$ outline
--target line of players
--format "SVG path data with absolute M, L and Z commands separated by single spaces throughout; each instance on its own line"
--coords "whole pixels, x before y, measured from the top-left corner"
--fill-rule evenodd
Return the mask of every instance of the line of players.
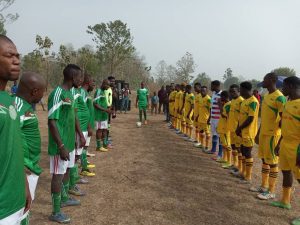
M 201 149 L 205 153 L 214 155 L 213 159 L 220 163 L 224 169 L 229 169 L 231 174 L 239 178 L 239 183 L 249 184 L 249 191 L 258 193 L 257 197 L 262 200 L 274 199 L 279 167 L 283 173 L 282 192 L 282 197 L 280 201 L 271 202 L 272 206 L 287 209 L 291 209 L 291 195 L 293 175 L 300 183 L 300 79 L 294 76 L 284 79 L 282 93 L 276 86 L 278 78 L 275 73 L 267 73 L 263 81 L 263 87 L 269 91 L 264 97 L 261 106 L 256 97 L 252 95 L 252 83 L 246 82 L 231 85 L 228 91 L 221 91 L 220 82 L 216 80 L 211 83 L 212 98 L 208 94 L 208 87 L 203 86 L 199 83 L 194 83 L 194 94 L 191 85 L 179 84 L 175 86 L 171 85 L 172 90 L 169 96 L 169 109 L 171 117 L 171 123 L 170 128 L 187 141 L 195 142 L 194 146 Z M 261 180 L 261 185 L 257 187 L 251 186 L 253 162 L 252 149 L 255 143 L 259 145 L 258 156 L 262 161 Z M 300 224 L 300 218 L 293 220 L 291 224 Z M 261 107 L 261 120 L 259 125 L 259 113 Z M 208 148 L 211 139 L 211 149 Z
M 95 83 L 91 76 L 83 73 L 77 65 L 69 64 L 63 70 L 63 82 L 52 91 L 48 99 L 48 122 L 49 134 L 48 153 L 50 157 L 50 171 L 52 175 L 51 185 L 52 207 L 52 212 L 49 219 L 59 223 L 70 223 L 70 217 L 60 211 L 62 207 L 80 205 L 80 201 L 68 196 L 72 194 L 78 196 L 86 195 L 78 188 L 77 183 L 87 183 L 87 179 L 81 179 L 78 171 L 79 159 L 81 167 L 81 175 L 89 177 L 96 175 L 89 170 L 95 166 L 87 162 L 87 149 L 94 129 L 96 129 L 96 137 L 97 147 L 96 151 L 107 152 L 110 145 L 108 138 L 109 128 L 109 120 L 112 113 L 114 77 L 103 80 L 101 87 L 96 89 L 94 98 L 90 97 L 90 93 L 95 87 Z M 8 81 L 15 81 L 19 79 L 20 73 L 20 63 L 19 54 L 13 42 L 6 36 L 0 34 L 0 141 L 1 145 L 0 158 L 0 188 L 0 225 L 21 225 L 29 224 L 29 210 L 34 199 L 39 176 L 43 172 L 39 164 L 41 153 L 41 137 L 37 115 L 32 108 L 32 104 L 39 103 L 46 90 L 46 81 L 39 75 L 32 72 L 26 72 L 21 75 L 16 95 L 11 96 L 5 90 Z

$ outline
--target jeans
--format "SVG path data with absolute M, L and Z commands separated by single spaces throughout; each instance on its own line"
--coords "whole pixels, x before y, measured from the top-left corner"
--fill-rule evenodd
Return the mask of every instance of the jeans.
M 121 111 L 125 111 L 126 112 L 128 110 L 129 98 L 130 97 L 126 96 L 122 99 L 122 104 Z

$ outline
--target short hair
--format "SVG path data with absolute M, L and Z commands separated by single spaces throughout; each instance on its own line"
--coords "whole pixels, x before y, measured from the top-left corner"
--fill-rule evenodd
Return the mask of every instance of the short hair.
M 201 88 L 201 83 L 199 82 L 197 82 L 193 85 L 196 86 L 200 86 Z
M 239 85 L 235 84 L 230 85 L 230 88 L 228 89 L 231 89 L 235 88 L 239 90 L 240 86 L 239 88 Z
M 251 91 L 252 89 L 252 85 L 249 81 L 245 81 L 241 83 L 240 82 L 240 87 L 246 89 L 246 90 Z
M 82 83 L 88 83 L 91 79 L 91 75 L 87 73 L 85 73 L 84 76 L 84 82 Z
M 186 85 L 186 89 L 192 89 L 192 86 L 190 85 Z
M 207 86 L 201 86 L 201 88 L 206 88 L 207 90 Z
M 222 85 L 221 84 L 221 82 L 219 80 L 215 80 L 211 82 L 211 85 L 218 86 Z
M 113 76 L 108 76 L 108 78 L 106 78 L 110 81 L 116 78 Z
M 276 82 L 277 82 L 278 78 L 278 75 L 274 72 L 269 72 L 271 73 L 267 73 L 266 76 L 267 77 L 269 77 Z
M 0 41 L 4 41 L 8 42 L 13 43 L 13 41 L 5 35 L 1 34 L 0 35 Z
M 229 94 L 228 91 L 222 91 L 220 95 L 220 96 L 225 98 L 229 98 Z
M 296 76 L 292 76 L 285 78 L 283 82 L 286 84 L 287 84 L 292 87 L 298 89 L 300 88 L 300 78 Z
M 64 77 L 71 78 L 76 72 L 81 71 L 80 67 L 74 64 L 69 64 L 64 68 L 63 73 Z

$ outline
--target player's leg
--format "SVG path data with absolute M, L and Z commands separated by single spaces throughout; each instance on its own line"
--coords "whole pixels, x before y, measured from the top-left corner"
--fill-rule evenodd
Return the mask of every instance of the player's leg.
M 290 170 L 282 170 L 283 179 L 282 192 L 282 197 L 280 201 L 276 201 L 271 203 L 272 206 L 278 207 L 286 209 L 290 209 L 291 207 L 290 200 L 291 202 L 291 194 L 293 182 L 293 178 L 292 171 Z
M 62 192 L 63 188 L 62 183 L 64 175 L 67 169 L 68 163 L 68 161 L 64 161 L 60 159 L 60 155 L 56 155 L 54 156 L 50 156 L 50 173 L 52 174 L 51 187 L 52 207 L 52 213 L 49 217 L 50 220 L 53 221 L 61 223 L 66 223 L 70 221 L 70 217 L 61 212 Z
M 212 142 L 212 146 L 211 151 L 206 152 L 210 154 L 215 154 L 217 150 L 217 147 L 219 139 L 217 132 L 217 120 L 211 120 L 211 126 Z
M 100 151 L 100 150 L 102 146 L 101 142 L 102 136 L 102 132 L 100 128 L 101 128 L 101 123 L 100 121 L 96 121 L 95 123 L 96 133 L 96 151 Z
M 147 108 L 145 105 L 142 110 L 144 117 L 144 124 L 147 125 Z
M 244 158 L 243 159 L 243 180 L 244 182 L 242 183 L 248 184 L 251 182 L 252 178 L 253 161 L 252 154 L 252 150 L 254 141 L 246 139 L 244 139 L 243 142 L 242 149 L 242 153 Z

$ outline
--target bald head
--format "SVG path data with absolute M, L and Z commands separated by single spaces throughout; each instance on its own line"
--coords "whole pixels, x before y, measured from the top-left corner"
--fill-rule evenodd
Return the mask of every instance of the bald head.
M 42 78 L 39 74 L 32 72 L 25 72 L 21 77 L 18 88 L 17 95 L 25 99 L 27 102 L 32 103 L 38 103 L 41 99 L 42 98 L 46 88 L 46 83 L 43 77 Z

